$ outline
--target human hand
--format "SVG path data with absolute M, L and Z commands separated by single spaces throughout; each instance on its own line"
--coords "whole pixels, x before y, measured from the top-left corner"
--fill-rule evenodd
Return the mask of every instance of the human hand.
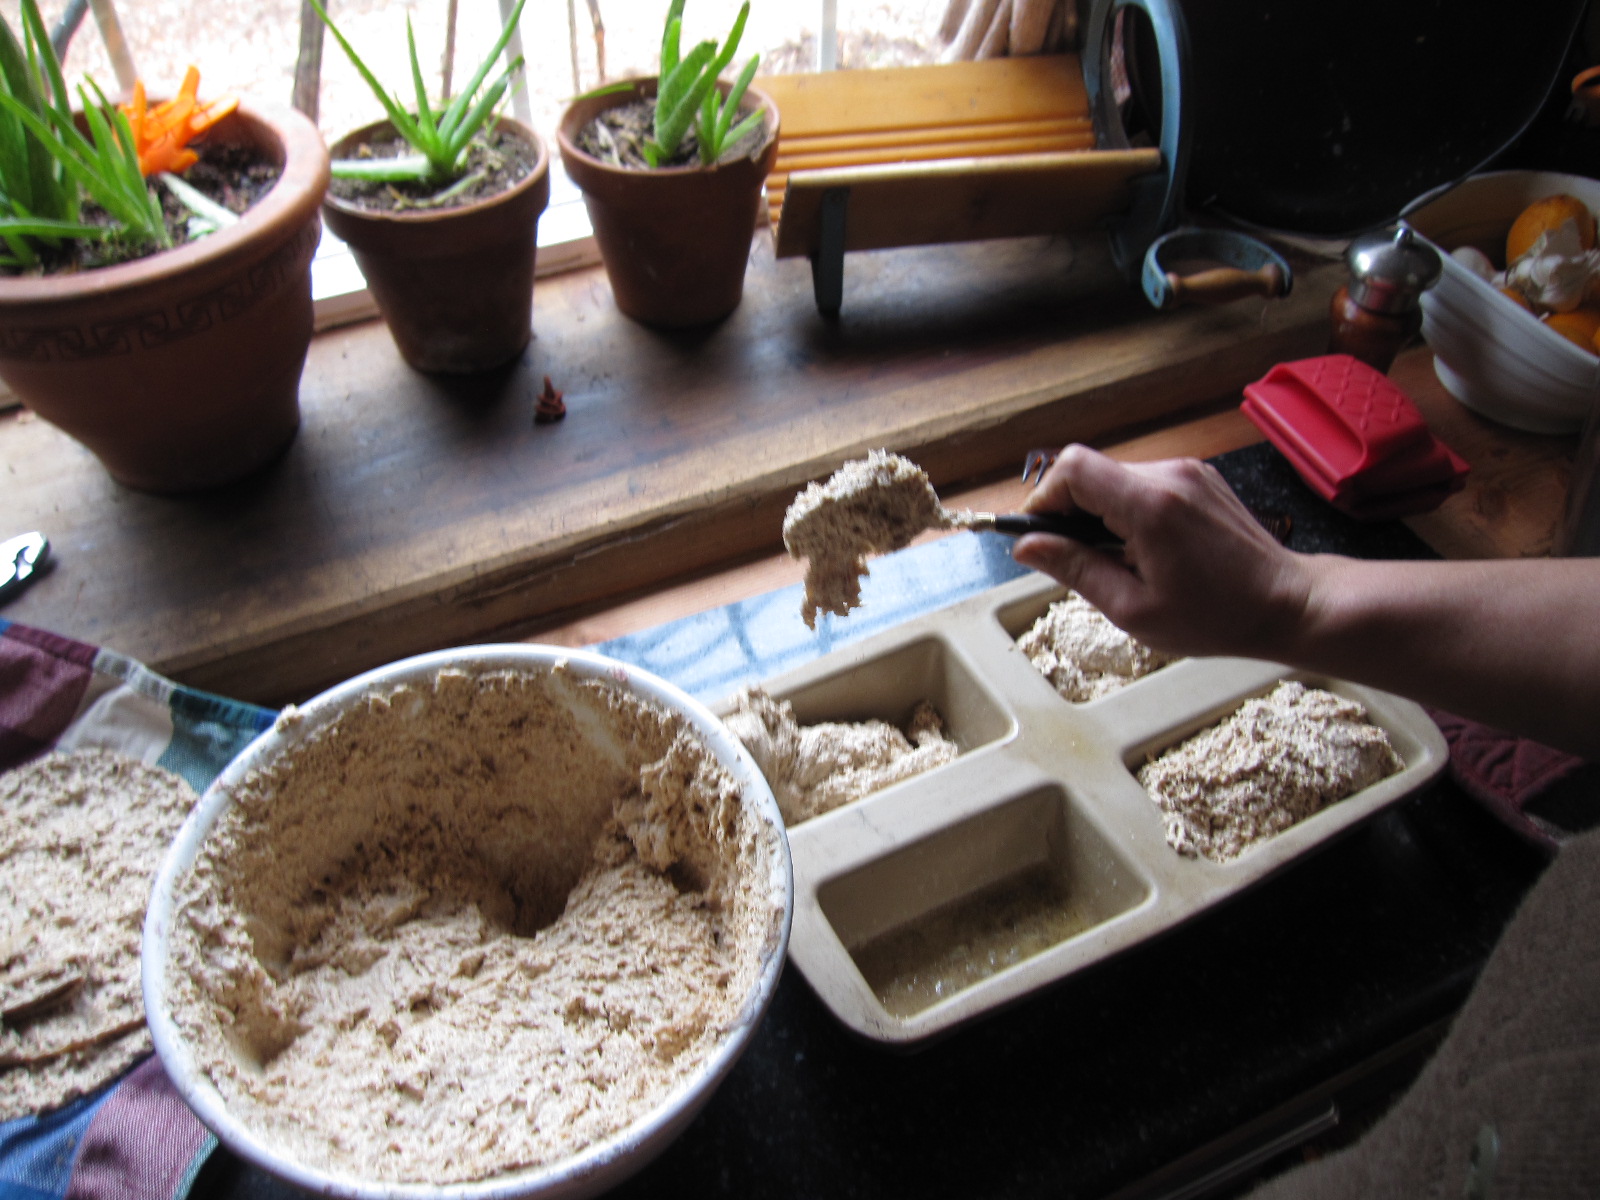
M 1118 626 L 1151 647 L 1175 655 L 1240 654 L 1272 658 L 1275 648 L 1292 641 L 1305 609 L 1310 584 L 1304 556 L 1286 550 L 1256 521 L 1215 469 L 1195 459 L 1178 459 L 1142 464 L 1122 464 L 1084 446 L 1073 445 L 1060 454 L 1022 507 L 1028 512 L 1061 512 L 1081 508 L 1098 515 L 1126 544 L 1118 556 L 1058 537 L 1033 533 L 1018 540 L 1012 554 L 1018 563 L 1050 575 L 1084 596 Z

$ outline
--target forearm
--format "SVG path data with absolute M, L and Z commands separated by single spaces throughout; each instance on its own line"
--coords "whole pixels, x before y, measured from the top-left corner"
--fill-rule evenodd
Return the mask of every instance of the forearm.
M 1264 532 L 1214 469 L 1193 459 L 1123 465 L 1080 445 L 1066 447 L 1025 504 L 1029 512 L 1069 511 L 1077 506 L 1100 516 L 1125 542 L 1120 558 L 1060 538 L 1034 534 L 1017 541 L 1015 557 L 1078 591 L 1123 629 L 1152 647 L 1176 655 L 1242 655 L 1268 659 L 1376 687 L 1600 761 L 1600 558 L 1472 561 L 1372 561 L 1290 552 Z
M 1302 559 L 1307 582 L 1304 619 L 1289 626 L 1274 656 L 1302 667 L 1376 686 L 1507 731 L 1522 734 L 1600 761 L 1600 559 L 1507 560 L 1436 563 L 1365 561 L 1320 554 Z

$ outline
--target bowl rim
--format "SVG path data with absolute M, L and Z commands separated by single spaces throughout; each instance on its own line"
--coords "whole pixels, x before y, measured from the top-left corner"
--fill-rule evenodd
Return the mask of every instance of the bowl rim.
M 153 882 L 142 933 L 141 978 L 146 1017 L 157 1056 L 183 1101 L 229 1150 L 271 1174 L 317 1194 L 360 1200 L 510 1200 L 514 1197 L 583 1197 L 613 1186 L 642 1167 L 682 1131 L 737 1062 L 769 1007 L 785 962 L 794 906 L 793 870 L 785 828 L 772 790 L 747 749 L 705 705 L 667 680 L 634 665 L 591 651 L 531 643 L 493 643 L 426 652 L 375 668 L 332 687 L 293 709 L 295 720 L 279 720 L 242 750 L 204 791 L 174 839 Z M 611 1135 L 553 1163 L 508 1171 L 480 1180 L 443 1184 L 379 1182 L 310 1167 L 288 1158 L 234 1117 L 220 1093 L 199 1068 L 167 1009 L 167 974 L 176 886 L 193 865 L 203 843 L 232 801 L 233 790 L 250 772 L 332 722 L 354 699 L 380 689 L 432 679 L 444 668 L 488 675 L 505 669 L 550 672 L 563 663 L 584 679 L 601 679 L 681 714 L 704 738 L 754 806 L 768 834 L 768 885 L 782 909 L 776 933 L 762 948 L 759 975 L 727 1034 L 701 1065 L 657 1105 Z

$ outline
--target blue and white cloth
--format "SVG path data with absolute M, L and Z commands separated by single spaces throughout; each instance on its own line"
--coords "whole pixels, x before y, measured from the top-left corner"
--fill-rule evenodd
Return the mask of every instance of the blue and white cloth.
M 0 771 L 10 770 L 52 749 L 106 748 L 170 770 L 201 792 L 230 760 L 274 720 L 276 712 L 183 687 L 120 654 L 0 619 Z M 216 1142 L 173 1088 L 157 1058 L 147 1057 L 116 1081 L 53 1112 L 0 1123 L 0 1200 L 182 1200 Z

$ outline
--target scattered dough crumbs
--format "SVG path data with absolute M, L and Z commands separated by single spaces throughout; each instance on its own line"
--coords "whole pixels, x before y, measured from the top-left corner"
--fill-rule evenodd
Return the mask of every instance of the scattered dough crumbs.
M 780 941 L 783 909 L 768 880 L 780 841 L 688 722 L 619 688 L 557 668 L 547 673 L 442 671 L 431 687 L 400 685 L 351 709 L 242 782 L 179 891 L 168 976 L 176 1022 L 234 1114 L 266 1141 L 308 1164 L 368 1180 L 438 1184 L 472 1181 L 558 1160 L 628 1127 L 696 1073 L 742 1018 L 764 960 Z
M 739 693 L 725 723 L 745 745 L 771 785 L 787 826 L 792 826 L 955 759 L 959 748 L 947 737 L 941 716 L 926 700 L 918 703 L 904 732 L 886 721 L 826 722 L 800 726 L 790 703 L 777 701 L 760 688 L 746 688 Z
M 152 881 L 174 835 L 193 806 L 195 791 L 178 775 L 108 750 L 53 751 L 0 777 L 0 1121 L 49 1110 L 114 1079 L 152 1048 L 145 1024 L 140 975 L 141 933 Z
M 1326 807 L 1404 768 L 1385 731 L 1371 722 L 1362 704 L 1295 681 L 1284 681 L 1267 696 L 1248 701 L 1226 718 L 1142 766 L 1137 777 L 1166 816 L 1166 840 L 1180 854 L 1225 861 Z
M 786 512 L 783 528 L 784 543 L 791 556 L 807 560 L 802 617 L 812 629 L 819 610 L 842 616 L 860 605 L 860 578 L 868 573 L 865 557 L 901 549 L 925 530 L 951 528 L 960 520 L 941 504 L 925 472 L 907 459 L 876 449 L 866 459 L 847 462 L 824 483 L 813 483 L 796 496 Z
M 1015 643 L 1065 700 L 1080 704 L 1112 692 L 1168 664 L 1172 660 L 1142 644 L 1121 630 L 1079 594 L 1073 592 L 1053 604 Z

